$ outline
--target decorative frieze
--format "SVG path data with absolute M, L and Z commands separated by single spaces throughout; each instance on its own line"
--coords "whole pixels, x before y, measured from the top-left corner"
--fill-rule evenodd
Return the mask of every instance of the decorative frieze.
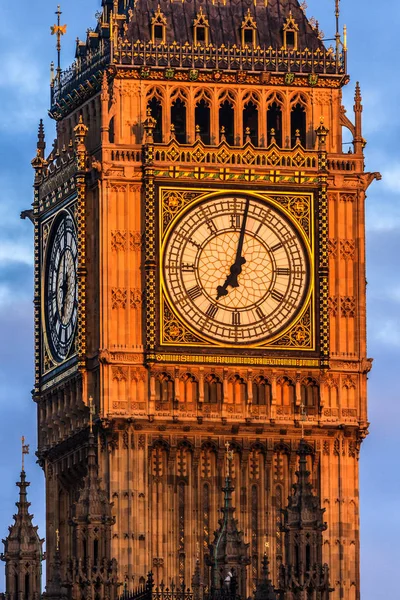
M 340 255 L 342 259 L 349 260 L 353 260 L 355 255 L 355 241 L 353 240 L 348 239 L 344 240 L 340 240 Z
M 343 296 L 340 298 L 340 302 L 341 316 L 347 318 L 354 318 L 355 314 L 356 303 L 355 298 L 354 296 Z

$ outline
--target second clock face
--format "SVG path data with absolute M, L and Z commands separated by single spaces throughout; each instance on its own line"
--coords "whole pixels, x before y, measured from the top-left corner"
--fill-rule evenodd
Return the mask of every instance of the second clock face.
M 57 220 L 52 233 L 46 267 L 45 298 L 45 306 L 47 337 L 52 356 L 58 363 L 66 359 L 69 354 L 75 335 L 77 320 L 78 294 L 77 271 L 77 245 L 75 225 L 71 216 L 67 213 L 63 213 L 61 217 Z
M 273 205 L 253 197 L 226 196 L 209 199 L 189 209 L 167 234 L 163 252 L 163 274 L 166 291 L 175 310 L 191 329 L 218 342 L 236 345 L 258 343 L 273 337 L 287 326 L 296 316 L 302 305 L 307 292 L 309 277 L 309 259 L 299 232 L 290 220 Z

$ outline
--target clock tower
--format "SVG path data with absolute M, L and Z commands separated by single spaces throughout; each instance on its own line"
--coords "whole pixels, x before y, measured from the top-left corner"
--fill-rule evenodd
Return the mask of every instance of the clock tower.
M 325 46 L 318 27 L 296 0 L 178 0 L 103 0 L 96 27 L 77 43 L 75 63 L 67 70 L 56 69 L 51 86 L 51 115 L 57 124 L 57 139 L 50 153 L 46 153 L 43 126 L 39 128 L 34 187 L 36 372 L 34 398 L 38 408 L 39 456 L 46 478 L 47 557 L 57 556 L 57 575 L 47 569 L 48 582 L 60 581 L 73 597 L 79 597 L 79 582 L 70 565 L 107 564 L 113 580 L 132 590 L 151 569 L 156 583 L 164 579 L 189 583 L 199 566 L 206 593 L 210 588 L 210 550 L 223 503 L 225 444 L 231 454 L 229 496 L 246 549 L 246 595 L 253 594 L 262 575 L 264 551 L 267 547 L 271 580 L 277 585 L 285 550 L 280 516 L 296 478 L 300 440 L 314 493 L 320 497 L 328 527 L 322 531 L 323 561 L 330 565 L 331 598 L 360 598 L 358 464 L 360 444 L 367 432 L 366 380 L 372 362 L 366 357 L 364 205 L 367 187 L 378 175 L 364 172 L 360 87 L 356 86 L 353 123 L 342 106 L 342 87 L 348 83 L 346 39 L 337 31 L 335 48 Z M 89 481 L 101 503 L 89 502 L 83 490 Z M 354 143 L 343 151 L 341 130 L 348 129 Z M 76 527 L 74 515 L 85 515 Z

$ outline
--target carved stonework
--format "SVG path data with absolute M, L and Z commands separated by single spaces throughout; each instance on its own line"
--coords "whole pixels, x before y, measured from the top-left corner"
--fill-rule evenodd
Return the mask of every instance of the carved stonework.
M 139 308 L 142 304 L 142 293 L 140 289 L 131 289 L 130 292 L 130 307 L 134 309 L 135 309 Z
M 355 298 L 354 296 L 344 296 L 340 298 L 340 302 L 341 316 L 343 317 L 350 318 L 354 318 L 356 305 Z
M 127 304 L 127 298 L 128 292 L 126 288 L 112 288 L 111 293 L 111 301 L 112 309 L 116 309 L 120 308 L 125 309 Z
M 127 381 L 128 377 L 128 367 L 113 366 L 112 369 L 112 379 L 118 381 L 118 382 L 123 381 Z
M 143 235 L 138 231 L 130 231 L 129 234 L 129 247 L 131 251 L 137 251 L 141 250 L 144 245 L 144 235 Z
M 329 315 L 332 317 L 336 317 L 338 313 L 338 298 L 335 296 L 333 296 L 328 298 L 328 307 Z
M 116 230 L 111 232 L 111 246 L 112 250 L 117 252 L 120 251 L 125 251 L 127 246 L 127 232 L 124 230 Z
M 340 243 L 340 257 L 346 260 L 353 260 L 355 255 L 355 244 L 354 240 L 341 240 Z
M 336 239 L 328 239 L 328 256 L 332 258 L 336 258 L 337 256 L 338 240 Z

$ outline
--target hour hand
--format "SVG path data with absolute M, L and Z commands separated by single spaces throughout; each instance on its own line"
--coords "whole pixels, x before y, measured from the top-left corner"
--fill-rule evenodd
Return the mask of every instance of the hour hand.
M 239 257 L 235 262 L 230 268 L 230 273 L 227 277 L 223 285 L 217 287 L 217 300 L 222 297 L 228 294 L 228 289 L 227 291 L 228 286 L 234 288 L 239 287 L 238 279 L 238 275 L 242 272 L 242 265 L 245 264 L 246 260 L 244 257 Z

